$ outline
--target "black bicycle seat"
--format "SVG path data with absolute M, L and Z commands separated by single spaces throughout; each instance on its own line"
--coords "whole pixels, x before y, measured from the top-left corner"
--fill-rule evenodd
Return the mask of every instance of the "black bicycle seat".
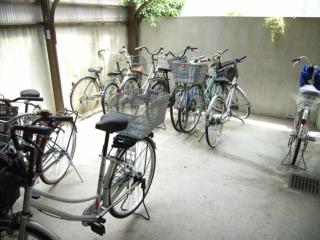
M 126 117 L 123 114 L 115 112 L 111 112 L 102 116 L 99 122 L 97 123 L 96 124 L 96 129 L 98 129 L 104 131 L 108 133 L 111 133 L 119 131 L 126 129 L 128 125 L 128 121 Z
M 92 67 L 94 68 L 89 68 L 88 71 L 92 73 L 101 73 L 101 72 L 103 68 L 101 67 Z
M 214 80 L 215 85 L 216 84 L 229 84 L 230 86 L 231 82 L 229 80 L 223 77 L 221 77 Z
M 160 72 L 166 73 L 171 72 L 171 69 L 162 67 L 159 67 L 158 70 Z
M 111 77 L 113 76 L 116 76 L 121 75 L 121 72 L 117 71 L 112 71 L 114 72 L 110 72 L 106 75 Z
M 27 90 L 22 90 L 20 93 L 20 97 L 36 97 L 34 98 L 40 97 L 40 92 L 36 90 L 32 89 L 25 89 Z

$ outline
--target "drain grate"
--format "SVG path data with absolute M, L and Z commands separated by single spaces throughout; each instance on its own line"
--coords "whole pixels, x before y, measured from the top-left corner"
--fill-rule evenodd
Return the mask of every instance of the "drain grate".
M 314 194 L 319 194 L 319 180 L 303 176 L 295 175 L 297 174 L 292 174 L 291 179 L 290 177 L 289 187 L 295 189 L 306 192 Z

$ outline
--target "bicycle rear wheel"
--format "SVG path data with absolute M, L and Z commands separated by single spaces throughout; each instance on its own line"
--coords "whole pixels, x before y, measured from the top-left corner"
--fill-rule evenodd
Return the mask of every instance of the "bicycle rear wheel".
M 250 113 L 250 104 L 248 100 L 241 90 L 240 92 L 239 87 L 236 87 L 232 98 L 231 108 L 232 114 L 242 119 L 245 119 L 249 117 Z
M 121 87 L 122 90 L 125 91 L 133 91 L 135 89 L 139 89 L 139 87 L 138 80 L 132 77 L 128 79 L 123 83 L 123 85 Z
M 5 240 L 18 239 L 19 235 L 19 231 L 20 225 L 18 222 L 14 222 L 14 223 L 10 220 L 0 220 L 0 239 Z M 38 228 L 32 224 L 28 224 L 27 222 L 26 231 L 26 238 L 24 239 L 31 240 L 37 240 L 35 239 L 44 240 L 55 240 L 57 239 L 52 237 L 58 237 L 50 231 L 50 233 L 49 234 L 44 231 L 43 230 L 43 226 L 42 226 Z
M 164 83 L 164 79 L 158 78 L 156 78 L 155 83 L 152 85 L 151 90 L 156 91 L 162 93 L 167 93 L 170 91 L 167 88 L 166 84 Z
M 146 196 L 150 188 L 154 175 L 156 162 L 156 158 L 154 144 L 149 138 L 145 138 L 136 142 L 135 145 L 127 149 L 119 149 L 116 158 L 117 162 L 112 161 L 109 166 L 105 178 L 105 182 L 103 198 L 104 206 L 110 206 L 114 205 L 110 210 L 111 215 L 117 218 L 123 218 L 128 216 L 134 212 L 140 205 Z
M 171 96 L 170 105 L 170 114 L 171 122 L 173 126 L 176 131 L 180 132 L 180 130 L 178 120 L 178 114 L 182 99 L 184 95 L 184 87 L 180 85 L 178 85 L 173 91 Z
M 47 184 L 55 184 L 59 182 L 63 178 L 67 172 L 70 166 L 75 152 L 76 144 L 76 130 L 73 122 L 60 122 L 51 134 L 43 147 L 44 151 L 44 154 L 42 158 L 42 163 L 41 172 L 40 176 L 41 180 Z
M 70 104 L 73 111 L 77 111 L 79 116 L 82 117 L 86 116 L 88 114 L 96 109 L 100 100 L 100 89 L 98 83 L 97 83 L 95 78 L 89 77 L 85 77 L 81 79 L 80 79 L 73 88 L 71 92 L 70 99 Z
M 202 103 L 203 97 L 201 88 L 197 85 L 193 85 L 185 95 L 184 97 L 182 106 L 179 108 L 178 115 L 178 121 L 180 130 L 185 133 L 189 133 L 194 130 L 198 123 L 201 115 L 202 107 Z
M 213 100 L 212 105 L 210 104 L 211 109 L 208 109 L 208 111 L 206 117 L 206 124 L 205 128 L 206 140 L 209 146 L 213 148 L 217 146 L 220 141 L 220 136 L 222 132 L 223 127 L 223 123 L 221 122 L 221 118 L 219 121 L 219 117 L 221 117 L 225 110 L 225 105 L 222 97 L 218 96 L 215 96 Z
M 120 90 L 116 83 L 109 83 L 105 88 L 101 99 L 102 109 L 104 114 L 106 114 L 107 109 L 107 105 L 110 101 Z

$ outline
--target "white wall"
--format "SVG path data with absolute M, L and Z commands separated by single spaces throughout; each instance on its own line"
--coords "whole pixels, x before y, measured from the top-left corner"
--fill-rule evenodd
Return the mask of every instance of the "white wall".
M 270 32 L 263 27 L 264 22 L 264 18 L 236 17 L 180 17 L 176 18 L 165 18 L 159 19 L 158 26 L 154 27 L 144 24 L 141 30 L 141 44 L 153 48 L 163 47 L 167 50 L 178 52 L 188 45 L 197 46 L 199 49 L 199 55 L 205 54 L 210 56 L 217 51 L 226 48 L 230 49 L 223 59 L 225 60 L 246 55 L 249 57 L 242 63 L 238 65 L 240 74 L 239 81 L 240 85 L 247 93 L 252 105 L 252 110 L 254 113 L 284 118 L 286 114 L 295 112 L 295 103 L 292 97 L 298 90 L 299 82 L 299 68 L 292 69 L 291 60 L 295 57 L 302 55 L 307 55 L 316 64 L 320 64 L 319 44 L 320 40 L 320 20 L 307 18 L 285 19 L 286 27 L 285 35 L 277 44 L 271 43 Z

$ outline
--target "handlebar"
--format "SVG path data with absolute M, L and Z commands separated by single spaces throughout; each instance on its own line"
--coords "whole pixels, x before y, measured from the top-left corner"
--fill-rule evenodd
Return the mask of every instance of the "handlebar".
M 8 104 L 19 101 L 19 100 L 32 101 L 43 101 L 43 98 L 41 97 L 17 97 L 19 98 L 12 99 L 0 98 L 0 101 L 4 102 Z
M 19 143 L 18 137 L 16 133 L 16 131 L 23 131 L 23 139 L 28 143 L 33 144 L 31 145 L 36 145 L 32 140 L 34 134 L 40 134 L 38 135 L 48 136 L 51 134 L 52 130 L 50 127 L 46 127 L 42 126 L 43 127 L 35 126 L 29 126 L 31 125 L 24 126 L 20 125 L 16 125 L 12 127 L 10 131 L 11 137 L 14 145 L 17 150 L 22 150 L 22 144 Z
M 183 51 L 183 54 L 179 55 L 176 55 L 170 51 L 165 54 L 166 58 L 169 54 L 170 55 L 174 58 L 183 58 L 188 50 L 194 51 L 199 49 L 196 47 L 187 46 Z
M 138 46 L 140 47 L 136 47 L 135 50 L 143 51 L 141 50 L 146 49 L 144 50 L 148 51 L 146 52 L 152 56 L 159 55 L 157 54 L 163 53 L 163 48 L 161 47 L 160 46 L 159 50 L 155 50 L 151 52 L 150 52 L 148 48 L 144 46 Z

